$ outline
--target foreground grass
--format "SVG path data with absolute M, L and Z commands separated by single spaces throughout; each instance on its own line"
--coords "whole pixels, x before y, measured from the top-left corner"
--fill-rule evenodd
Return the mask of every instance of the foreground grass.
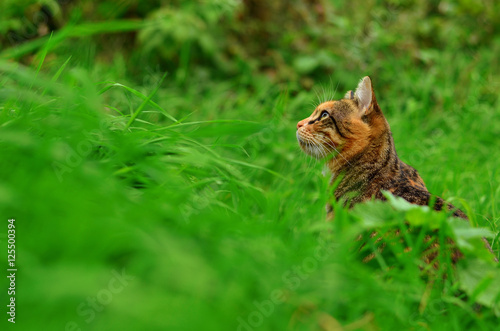
M 335 223 L 325 223 L 324 205 L 328 199 L 328 179 L 321 176 L 321 163 L 306 158 L 298 150 L 294 136 L 295 122 L 309 114 L 315 95 L 292 84 L 276 86 L 263 77 L 252 77 L 245 87 L 234 81 L 193 81 L 181 86 L 159 73 L 148 74 L 141 86 L 119 74 L 120 62 L 110 68 L 97 65 L 82 68 L 65 59 L 56 65 L 41 67 L 42 71 L 4 62 L 0 63 L 0 140 L 1 148 L 0 215 L 17 221 L 18 287 L 18 329 L 43 329 L 136 330 L 189 330 L 232 329 L 243 330 L 318 329 L 374 330 L 409 329 L 492 329 L 498 324 L 493 303 L 499 271 L 487 263 L 477 238 L 488 233 L 465 228 L 443 215 L 409 208 L 397 200 L 390 204 L 374 203 L 351 212 L 337 206 Z M 461 86 L 454 79 L 467 60 L 458 58 L 456 69 L 447 68 L 448 55 L 443 55 L 440 72 L 424 74 L 413 71 L 398 75 L 398 81 L 374 78 L 378 99 L 390 122 L 400 157 L 418 169 L 432 192 L 465 207 L 473 223 L 498 231 L 500 149 L 497 138 L 500 121 L 496 99 L 484 101 L 484 81 Z M 431 282 L 419 270 L 421 246 L 417 237 L 437 228 L 458 240 L 470 259 L 455 271 L 443 268 L 447 280 Z M 400 227 L 406 219 L 419 228 L 414 237 L 404 238 L 414 249 L 412 255 L 401 257 L 402 246 L 395 243 L 388 256 L 379 256 L 370 266 L 361 263 L 353 238 L 367 230 Z M 332 79 L 340 82 L 338 97 L 355 84 L 362 72 Z M 483 77 L 488 68 L 478 66 L 472 74 Z M 386 74 L 394 74 L 402 69 L 395 65 Z M 498 252 L 498 237 L 492 237 L 494 249 Z M 476 301 L 485 306 L 478 310 Z

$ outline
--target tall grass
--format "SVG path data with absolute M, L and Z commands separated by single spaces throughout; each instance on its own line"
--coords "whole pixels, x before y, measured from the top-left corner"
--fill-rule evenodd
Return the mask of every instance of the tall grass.
M 279 330 L 288 328 L 296 330 L 494 329 L 498 326 L 499 270 L 482 246 L 480 237 L 488 236 L 498 257 L 499 188 L 498 97 L 493 91 L 498 81 L 487 73 L 495 52 L 482 49 L 478 66 L 468 67 L 471 55 L 446 52 L 436 59 L 435 72 L 424 72 L 397 58 L 387 58 L 383 76 L 373 78 L 379 103 L 389 120 L 400 157 L 418 169 L 431 191 L 468 210 L 472 225 L 389 197 L 389 203 L 372 202 L 350 211 L 335 203 L 335 221 L 327 224 L 324 206 L 330 200 L 328 179 L 321 175 L 322 164 L 301 154 L 294 139 L 295 123 L 311 113 L 317 96 L 294 82 L 277 84 L 265 75 L 245 72 L 233 79 L 220 79 L 193 73 L 180 80 L 174 74 L 144 69 L 140 83 L 124 73 L 124 58 L 117 54 L 113 63 L 88 62 L 64 47 L 77 34 L 65 33 L 2 54 L 4 59 L 38 50 L 32 66 L 0 61 L 0 216 L 16 219 L 18 278 L 16 329 L 149 330 Z M 348 73 L 337 71 L 317 84 L 338 85 L 337 99 L 378 64 Z M 433 233 L 442 246 L 439 271 L 427 270 L 419 258 L 427 248 L 422 238 Z M 388 233 L 386 249 L 367 265 L 361 260 L 379 247 L 371 240 L 360 252 L 357 237 L 373 232 Z M 446 237 L 453 238 L 467 256 L 455 269 L 449 266 Z M 401 242 L 389 235 L 394 228 L 405 229 L 405 220 L 416 229 Z M 77 28 L 73 31 L 110 32 L 96 24 L 95 29 Z M 472 81 L 460 75 L 466 69 Z M 4 243 L 7 226 L 0 231 Z

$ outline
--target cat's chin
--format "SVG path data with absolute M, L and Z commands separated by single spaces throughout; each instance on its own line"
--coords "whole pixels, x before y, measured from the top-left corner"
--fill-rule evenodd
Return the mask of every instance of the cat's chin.
M 298 131 L 297 130 L 296 136 L 300 147 L 304 153 L 318 160 L 325 159 L 329 154 L 325 149 L 321 149 L 321 147 L 314 145 L 316 144 L 309 143 L 301 137 Z

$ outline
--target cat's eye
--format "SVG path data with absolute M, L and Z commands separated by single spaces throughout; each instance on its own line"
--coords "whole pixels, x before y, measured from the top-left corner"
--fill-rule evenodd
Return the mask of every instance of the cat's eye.
M 329 116 L 329 113 L 327 111 L 323 111 L 321 114 L 320 119 L 323 119 Z

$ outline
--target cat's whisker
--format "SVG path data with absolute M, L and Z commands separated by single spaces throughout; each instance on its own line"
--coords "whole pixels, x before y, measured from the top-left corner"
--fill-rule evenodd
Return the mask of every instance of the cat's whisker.
M 331 76 L 329 76 L 329 90 L 331 94 L 331 91 L 333 91 L 333 81 Z M 329 96 L 329 100 L 334 100 L 335 94 L 336 91 L 334 91 L 332 95 Z
M 336 99 L 335 98 L 335 95 L 339 86 L 340 81 L 338 81 L 335 89 L 333 93 L 332 100 Z
M 308 141 L 307 143 L 307 147 L 309 151 L 313 151 L 313 146 L 311 141 Z M 309 168 L 313 168 L 313 164 L 315 161 L 315 159 L 314 158 L 310 158 L 310 161 L 308 165 Z
M 314 88 L 314 91 L 316 95 L 318 102 L 318 104 L 321 104 L 321 100 L 319 92 L 317 88 Z M 315 106 L 314 108 L 316 108 Z
M 327 155 L 327 154 L 331 154 L 331 150 L 330 152 L 323 144 L 323 148 L 325 151 L 325 159 Z M 334 147 L 331 145 L 327 142 L 325 142 L 326 145 L 330 147 Z
M 350 165 L 352 165 L 341 153 L 332 143 L 326 140 L 326 138 L 322 137 L 318 137 L 316 138 L 321 139 L 321 141 L 334 149 L 338 154 L 339 155 Z
M 317 141 L 323 137 L 313 137 L 314 140 L 318 147 L 318 151 L 319 150 L 321 154 L 323 159 L 325 159 L 327 158 L 329 153 L 326 147 L 319 141 Z M 329 143 L 325 140 L 324 142 L 328 144 Z
M 317 149 L 317 153 L 319 153 L 320 160 L 321 159 L 322 159 L 326 157 L 326 154 L 324 148 L 321 144 L 317 144 L 316 149 Z
M 328 155 L 329 154 L 327 150 L 324 146 L 324 144 L 323 146 L 322 144 L 318 146 L 320 147 L 323 157 L 324 158 L 326 159 Z
M 308 142 L 308 147 L 310 154 L 311 154 L 317 157 L 319 156 L 318 149 L 317 145 L 318 146 L 319 145 L 318 143 L 313 136 L 310 136 L 308 139 L 307 144 Z
M 314 137 L 311 137 L 315 145 L 318 146 L 318 150 L 321 147 L 326 153 L 326 150 L 321 142 L 321 137 L 317 136 L 312 136 Z M 324 154 L 325 156 L 327 155 L 325 154 Z
M 300 158 L 305 160 L 306 161 L 305 174 L 308 176 L 314 172 L 312 171 L 316 170 L 314 168 L 310 166 L 312 161 L 311 162 L 311 158 L 307 156 L 308 155 L 304 153 L 299 151 L 295 151 L 300 155 Z
M 314 144 L 314 150 L 316 155 L 318 156 L 322 156 L 321 149 L 320 150 L 321 145 L 313 135 L 311 138 L 311 143 Z

